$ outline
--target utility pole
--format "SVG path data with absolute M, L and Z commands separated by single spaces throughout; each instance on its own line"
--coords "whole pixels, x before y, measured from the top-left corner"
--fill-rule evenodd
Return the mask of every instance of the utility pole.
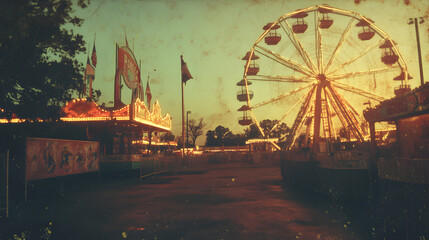
M 418 54 L 419 63 L 420 77 L 421 85 L 424 85 L 424 79 L 423 70 L 421 53 L 421 49 L 419 35 L 419 29 L 418 25 L 424 23 L 424 21 L 423 17 L 418 17 L 420 18 L 409 18 L 408 25 L 414 24 L 415 26 L 416 37 Z

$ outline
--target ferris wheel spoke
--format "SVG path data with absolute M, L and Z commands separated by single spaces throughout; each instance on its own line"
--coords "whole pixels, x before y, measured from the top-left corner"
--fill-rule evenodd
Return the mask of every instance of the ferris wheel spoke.
M 304 103 L 303 103 L 299 112 L 292 126 L 286 139 L 286 141 L 285 146 L 287 150 L 294 145 L 295 141 L 297 137 L 297 133 L 301 128 L 306 118 L 305 117 L 309 111 L 309 110 L 312 106 L 311 101 L 316 90 L 316 85 L 313 86 L 313 87 L 306 96 Z
M 341 69 L 357 60 L 364 56 L 366 54 L 373 49 L 381 45 L 384 41 L 384 39 L 381 40 L 375 44 L 372 45 L 368 47 L 362 51 L 356 56 L 348 61 L 342 64 L 336 68 L 332 71 L 329 72 L 325 75 L 331 75 L 338 71 L 340 69 Z
M 326 66 L 325 67 L 324 72 L 327 72 L 329 69 L 331 65 L 335 59 L 338 52 L 343 45 L 345 41 L 345 40 L 349 33 L 351 29 L 354 18 L 351 18 L 351 19 L 348 24 L 339 41 L 328 62 Z
M 277 127 L 284 119 L 286 117 L 294 110 L 296 106 L 306 98 L 308 97 L 308 96 L 312 91 L 310 90 L 307 94 L 303 95 L 291 108 L 285 113 L 273 127 L 270 131 L 269 133 L 271 133 L 274 129 L 278 128 Z
M 312 70 L 313 73 L 316 73 L 316 67 L 315 65 L 309 56 L 309 55 L 305 50 L 302 45 L 295 33 L 293 31 L 289 24 L 285 21 L 279 23 L 282 28 L 285 32 L 295 47 L 297 49 L 303 60 L 306 64 L 308 68 Z
M 323 43 L 319 26 L 317 23 L 318 23 L 318 11 L 315 11 L 314 15 L 315 17 L 314 22 L 315 20 L 315 39 L 316 51 L 317 61 L 318 73 L 323 73 L 323 53 L 322 46 L 323 48 Z
M 343 101 L 347 106 L 353 113 L 355 117 L 357 116 L 359 118 L 361 122 L 365 122 L 366 121 L 360 113 L 356 110 L 352 104 L 350 104 L 349 100 L 348 102 L 346 98 L 342 98 Z M 381 96 L 376 96 L 379 97 Z M 369 94 L 371 94 L 370 92 Z
M 355 136 L 358 140 L 358 141 L 362 142 L 364 138 L 363 137 L 363 133 L 357 121 L 357 119 L 347 106 L 344 101 L 344 98 L 340 95 L 338 93 L 332 86 L 333 85 L 328 85 L 327 87 L 330 92 L 331 96 L 333 97 L 334 101 L 339 108 L 342 115 L 345 119 L 347 123 L 347 126 L 343 126 L 349 129 Z
M 314 85 L 314 83 L 312 82 L 304 86 L 293 90 L 287 93 L 282 94 L 276 97 L 260 103 L 254 105 L 250 107 L 250 109 L 254 109 L 271 103 L 276 102 L 284 98 L 292 95 L 297 93 Z
M 257 52 L 281 64 L 291 69 L 301 73 L 309 77 L 313 75 L 311 70 L 304 66 L 291 60 L 284 57 L 271 51 L 270 50 L 258 45 L 255 46 L 261 50 L 254 50 Z
M 335 125 L 331 117 L 331 110 L 332 108 L 330 104 L 327 96 L 326 89 L 323 90 L 324 96 L 324 101 L 322 105 L 322 112 L 323 126 L 325 138 L 330 137 L 328 138 L 332 138 L 332 136 L 335 136 L 334 138 L 336 138 L 336 136 Z
M 331 75 L 328 77 L 327 78 L 332 81 L 338 81 L 336 80 L 346 79 L 354 77 L 358 77 L 362 76 L 375 74 L 388 72 L 391 71 L 396 71 L 398 67 L 399 66 L 388 66 L 390 67 L 386 67 L 377 69 L 373 69 L 366 71 L 359 72 L 355 72 L 338 75 Z
M 249 112 L 252 119 L 252 121 L 257 127 L 263 138 L 264 137 L 265 139 L 265 134 L 259 123 L 259 122 L 254 115 L 252 111 L 252 109 L 250 109 Z
M 346 98 L 343 98 L 344 101 L 347 106 L 351 109 L 355 116 L 357 116 L 359 118 L 361 122 L 365 122 L 366 121 L 363 117 L 355 108 L 352 104 L 350 104 L 349 100 L 348 102 Z
M 250 74 L 247 78 L 248 80 L 255 81 L 277 82 L 292 83 L 308 83 L 313 81 L 315 80 L 307 77 L 303 77 L 283 76 L 276 76 L 260 75 L 250 76 Z
M 357 94 L 377 101 L 382 101 L 386 99 L 383 97 L 367 91 L 345 84 L 341 83 L 333 83 L 331 84 L 338 88 L 343 90 Z
M 336 99 L 334 99 L 333 95 L 332 97 L 333 93 L 332 94 L 329 88 L 327 92 L 326 90 L 325 92 L 328 98 L 328 101 L 330 105 L 334 110 L 341 123 L 344 126 L 342 127 L 348 128 L 348 126 L 349 124 L 344 116 L 344 114 L 337 103 Z
M 364 135 L 362 130 L 357 120 L 357 118 L 355 115 L 349 108 L 345 102 L 346 102 L 344 97 L 338 94 L 338 92 L 331 86 L 329 86 L 330 90 L 334 93 L 335 98 L 338 98 L 341 103 L 341 107 L 343 108 L 347 115 L 346 115 L 351 124 L 351 126 L 354 131 L 355 136 L 359 141 L 363 141 L 364 140 L 363 135 Z

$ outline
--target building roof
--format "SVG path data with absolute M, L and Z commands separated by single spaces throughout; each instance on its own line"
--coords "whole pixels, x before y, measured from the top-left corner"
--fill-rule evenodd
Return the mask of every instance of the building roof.
M 153 104 L 152 109 L 146 107 L 145 103 L 138 99 L 133 103 L 125 106 L 119 109 L 114 109 L 104 108 L 98 105 L 96 102 L 88 100 L 84 98 L 85 99 L 75 99 L 66 104 L 61 110 L 60 117 L 60 121 L 70 123 L 87 124 L 91 124 L 99 122 L 111 122 L 128 124 L 132 124 L 155 131 L 171 131 L 172 119 L 168 113 L 164 116 L 161 115 L 161 108 L 158 101 Z M 17 118 L 15 114 L 8 118 L 5 117 L 0 118 L 0 124 L 10 124 L 34 122 L 45 122 L 48 120 L 38 119 L 34 119 L 30 120 Z
M 403 95 L 392 98 L 382 102 L 374 108 L 369 108 L 364 111 L 364 115 L 365 119 L 369 122 L 392 121 L 399 119 L 406 118 L 418 115 L 429 113 L 429 83 L 427 83 Z
M 116 110 L 109 110 L 101 108 L 97 103 L 83 99 L 75 99 L 62 108 L 63 113 L 60 119 L 67 122 L 84 122 L 105 121 L 128 122 L 140 125 L 141 126 L 151 128 L 160 131 L 171 131 L 171 118 L 168 113 L 163 117 L 161 114 L 161 108 L 158 101 L 154 103 L 151 110 L 146 107 L 145 103 L 138 99 L 133 103 Z

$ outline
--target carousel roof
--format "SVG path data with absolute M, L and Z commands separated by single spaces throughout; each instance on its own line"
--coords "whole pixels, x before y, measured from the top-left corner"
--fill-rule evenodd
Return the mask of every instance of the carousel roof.
M 109 110 L 109 109 L 100 107 L 97 103 L 83 99 L 76 99 L 63 106 L 61 120 L 67 122 L 84 122 L 105 121 L 128 122 L 139 124 L 137 125 L 158 129 L 156 130 L 171 131 L 171 118 L 168 113 L 163 117 L 161 114 L 161 108 L 158 101 L 154 103 L 151 110 L 146 107 L 145 103 L 138 99 L 133 103 L 116 110 Z
M 151 128 L 156 131 L 170 131 L 172 119 L 168 113 L 164 116 L 161 115 L 161 108 L 158 101 L 153 104 L 150 110 L 145 104 L 145 103 L 138 99 L 133 103 L 125 106 L 119 109 L 114 109 L 104 108 L 100 106 L 94 101 L 90 101 L 84 98 L 85 99 L 75 99 L 66 104 L 61 110 L 60 117 L 60 121 L 72 123 L 87 124 L 99 122 L 131 123 L 141 127 Z M 13 114 L 8 117 L 0 115 L 0 124 L 10 124 L 34 122 L 45 122 L 48 120 L 38 119 L 22 119 Z M 0 113 L 5 110 L 0 109 Z

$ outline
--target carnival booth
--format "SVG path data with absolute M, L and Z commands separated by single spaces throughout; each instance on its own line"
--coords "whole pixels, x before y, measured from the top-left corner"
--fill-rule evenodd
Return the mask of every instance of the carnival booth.
M 34 116 L 30 118 L 15 114 L 12 109 L 0 109 L 0 155 L 7 151 L 10 157 L 10 172 L 12 189 L 21 189 L 36 180 L 56 182 L 72 175 L 79 178 L 87 173 L 98 172 L 103 169 L 103 164 L 111 170 L 122 168 L 128 168 L 144 161 L 145 154 L 150 153 L 153 135 L 171 130 L 171 118 L 169 114 L 162 116 L 160 103 L 156 101 L 151 105 L 152 96 L 150 90 L 148 77 L 146 91 L 143 90 L 139 67 L 131 49 L 127 45 L 122 47 L 116 46 L 116 69 L 114 85 L 114 106 L 108 107 L 101 106 L 94 101 L 92 87 L 95 76 L 96 57 L 91 64 L 88 57 L 85 73 L 84 86 L 79 98 L 73 100 L 61 107 L 49 107 L 40 111 L 51 111 L 49 120 Z M 121 99 L 121 86 L 123 82 L 128 87 L 132 95 L 130 104 L 124 104 Z M 19 199 L 24 191 L 19 190 L 12 198 Z M 176 144 L 166 144 L 166 147 L 174 148 Z M 152 145 L 163 145 L 157 142 Z

